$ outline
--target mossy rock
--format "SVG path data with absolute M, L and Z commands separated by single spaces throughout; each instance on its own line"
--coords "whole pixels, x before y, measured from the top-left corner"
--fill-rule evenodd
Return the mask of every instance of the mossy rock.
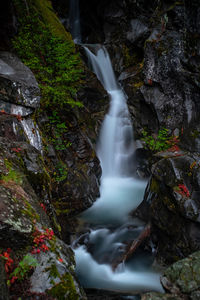
M 71 34 L 66 31 L 64 27 L 59 20 L 54 11 L 52 6 L 51 1 L 47 0 L 34 0 L 32 2 L 42 18 L 45 24 L 51 25 L 50 26 L 50 27 L 53 33 L 58 36 L 61 37 L 66 40 L 72 39 Z
M 195 253 L 186 258 L 175 263 L 165 271 L 164 276 L 162 279 L 163 285 L 164 283 L 165 288 L 169 290 L 171 286 L 175 286 L 180 292 L 184 294 L 188 294 L 199 290 L 200 286 L 200 253 L 199 251 Z
M 61 281 L 50 289 L 48 292 L 48 294 L 54 297 L 59 300 L 67 299 L 70 300 L 79 300 L 80 298 L 79 292 L 78 294 L 76 289 L 72 275 L 70 273 L 66 273 L 65 275 L 61 277 Z
M 147 293 L 143 295 L 142 296 L 141 300 L 183 300 L 182 296 L 168 294 L 164 294 L 153 292 L 149 293 Z

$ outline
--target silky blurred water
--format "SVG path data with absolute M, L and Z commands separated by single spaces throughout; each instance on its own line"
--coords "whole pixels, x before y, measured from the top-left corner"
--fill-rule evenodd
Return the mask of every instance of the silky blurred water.
M 126 248 L 126 243 L 135 240 L 144 228 L 144 224 L 130 218 L 129 214 L 136 209 L 143 199 L 144 193 L 146 186 L 146 181 L 137 179 L 134 172 L 134 158 L 135 147 L 134 143 L 133 130 L 126 101 L 126 96 L 116 81 L 109 56 L 105 48 L 98 45 L 93 47 L 93 52 L 86 47 L 85 48 L 88 58 L 93 70 L 104 87 L 107 91 L 110 98 L 110 108 L 103 122 L 97 147 L 97 154 L 101 164 L 102 172 L 100 191 L 100 196 L 92 206 L 82 214 L 81 218 L 88 223 L 91 229 L 85 240 L 85 246 L 82 245 L 75 249 L 76 268 L 76 272 L 82 285 L 88 288 L 98 288 L 110 290 L 129 292 L 148 291 L 163 291 L 160 282 L 160 274 L 152 271 L 150 265 L 151 259 L 143 253 L 138 262 L 136 258 L 133 263 L 120 264 L 114 273 L 111 267 L 112 262 L 124 252 Z

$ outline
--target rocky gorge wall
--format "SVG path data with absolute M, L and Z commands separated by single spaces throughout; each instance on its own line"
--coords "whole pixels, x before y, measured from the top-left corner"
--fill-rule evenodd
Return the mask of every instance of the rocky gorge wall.
M 198 236 L 199 228 L 199 195 L 200 191 L 199 184 L 199 126 L 200 70 L 199 66 L 200 58 L 200 14 L 198 1 L 131 1 L 127 0 L 121 1 L 80 1 L 80 17 L 83 43 L 104 43 L 108 50 L 117 76 L 128 97 L 128 103 L 134 126 L 135 138 L 140 140 L 153 156 L 150 163 L 151 167 L 151 178 L 144 198 L 148 200 L 148 207 L 156 237 L 155 242 L 158 248 L 158 256 L 168 263 L 184 257 L 199 248 Z M 68 20 L 69 7 L 65 6 L 63 1 L 58 1 L 57 5 L 53 0 L 55 8 L 64 20 L 65 26 L 69 29 L 70 22 Z M 163 131 L 167 132 L 168 141 Z
M 86 299 L 85 293 L 79 285 L 74 272 L 74 260 L 72 251 L 68 244 L 77 224 L 74 217 L 93 203 L 99 194 L 99 180 L 101 172 L 95 152 L 95 147 L 100 125 L 108 107 L 107 95 L 99 82 L 79 58 L 70 59 L 79 51 L 85 60 L 84 54 L 79 47 L 75 48 L 70 35 L 63 27 L 54 13 L 49 0 L 37 1 L 25 1 L 20 10 L 26 12 L 22 15 L 32 16 L 32 4 L 37 24 L 42 23 L 42 31 L 38 33 L 32 23 L 32 36 L 37 36 L 31 45 L 22 28 L 29 25 L 19 11 L 19 1 L 8 1 L 6 5 L 2 4 L 0 55 L 0 243 L 2 263 L 9 256 L 8 271 L 10 283 L 9 292 L 5 282 L 6 275 L 2 267 L 0 272 L 1 286 L 0 298 L 7 299 L 21 295 L 22 289 L 24 297 L 38 297 L 46 299 Z M 137 151 L 142 157 L 138 172 L 150 173 L 145 167 L 149 165 L 151 175 L 145 196 L 145 210 L 149 212 L 152 228 L 151 238 L 157 250 L 157 258 L 168 265 L 200 249 L 199 238 L 199 197 L 200 193 L 199 164 L 199 137 L 200 124 L 199 112 L 200 80 L 199 82 L 200 38 L 199 26 L 200 14 L 198 1 L 147 1 L 143 0 L 105 1 L 80 1 L 80 12 L 83 40 L 88 43 L 104 43 L 109 51 L 116 74 L 128 97 L 128 103 L 134 126 L 134 134 L 141 148 Z M 174 289 L 164 285 L 167 290 L 176 294 L 175 299 L 188 299 L 192 293 L 191 299 L 198 299 L 199 283 L 198 275 L 200 271 L 195 270 L 188 280 L 195 283 L 189 291 L 178 279 L 182 274 L 177 271 L 177 278 L 172 278 L 169 272 L 165 276 L 179 287 Z M 60 53 L 56 61 L 52 58 L 58 50 L 49 36 L 53 34 L 54 39 L 62 39 L 68 44 L 64 46 L 72 66 L 77 66 L 78 72 L 73 79 L 70 64 L 65 66 L 69 79 L 64 78 L 58 61 L 63 59 Z M 165 151 L 159 151 L 163 147 L 151 147 L 150 140 L 146 139 L 143 132 L 147 132 L 154 142 L 159 142 L 158 135 L 161 128 L 168 129 L 168 135 L 172 142 Z M 59 0 L 51 2 L 69 32 L 69 2 Z M 22 271 L 16 274 L 11 274 L 21 261 L 26 268 L 25 277 L 21 276 Z M 65 88 L 59 81 L 59 76 L 70 88 L 64 96 L 59 92 Z M 35 261 L 22 262 L 27 254 L 36 259 L 38 266 L 34 266 Z M 163 296 L 154 295 L 155 299 L 169 299 L 173 295 Z M 40 45 L 40 49 L 30 50 L 36 42 Z M 66 98 L 71 100 L 64 105 L 60 100 Z M 22 40 L 14 40 L 18 33 Z M 144 299 L 153 299 L 151 295 L 146 295 Z M 178 270 L 188 262 L 184 260 Z M 191 259 L 195 264 L 198 256 Z M 52 47 L 53 51 L 47 47 L 48 42 Z M 83 103 L 77 106 L 73 101 Z M 52 68 L 53 64 L 57 64 L 57 69 Z M 40 36 L 45 36 L 45 44 Z M 53 91 L 48 87 L 54 87 Z
M 1 283 L 0 292 L 0 299 L 15 299 L 22 296 L 27 299 L 86 299 L 85 295 L 76 278 L 74 256 L 70 246 L 70 235 L 73 230 L 73 216 L 92 204 L 99 192 L 98 184 L 101 171 L 94 150 L 97 124 L 91 117 L 102 109 L 100 103 L 97 111 L 85 97 L 85 91 L 78 88 L 84 104 L 76 104 L 77 98 L 74 94 L 76 87 L 75 80 L 80 85 L 78 73 L 88 72 L 80 69 L 80 60 L 76 53 L 70 34 L 66 32 L 53 11 L 49 1 L 36 2 L 28 1 L 24 4 L 19 1 L 10 1 L 8 5 L 3 7 L 5 15 L 10 16 L 9 26 L 3 25 L 3 37 L 0 54 L 0 166 L 0 258 L 1 262 L 0 279 Z M 64 66 L 64 73 L 68 69 L 68 85 L 73 91 L 66 90 L 64 86 L 59 88 L 59 83 L 52 80 L 63 74 L 60 65 L 54 67 L 52 59 L 54 59 L 58 40 L 67 53 L 60 49 L 61 66 L 66 56 L 71 58 L 72 63 Z M 95 92 L 103 103 L 105 96 L 104 92 L 100 86 L 99 91 Z M 86 90 L 90 75 L 95 83 L 95 77 L 90 74 L 84 84 Z M 65 98 L 68 102 L 65 109 L 61 106 Z M 53 104 L 55 97 L 59 99 L 60 103 Z M 77 72 L 73 76 L 73 70 L 77 65 Z M 88 95 L 94 91 L 90 86 Z M 32 37 L 28 34 L 32 27 Z M 73 92 L 74 103 L 70 96 Z M 23 62 L 31 68 L 32 72 Z M 51 48 L 47 47 L 51 42 Z

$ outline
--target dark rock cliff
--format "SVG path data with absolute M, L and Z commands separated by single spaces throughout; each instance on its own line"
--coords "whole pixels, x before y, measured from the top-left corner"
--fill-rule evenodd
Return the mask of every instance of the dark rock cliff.
M 84 104 L 83 108 L 64 109 L 59 113 L 60 124 L 65 123 L 67 130 L 62 132 L 58 139 L 54 124 L 49 122 L 50 110 L 39 110 L 40 90 L 33 74 L 16 55 L 12 40 L 18 32 L 19 22 L 13 0 L 0 4 L 0 121 L 0 241 L 1 255 L 11 248 L 10 254 L 16 265 L 28 253 L 38 248 L 40 253 L 31 255 L 39 261 L 37 267 L 29 273 L 25 282 L 24 292 L 28 292 L 27 297 L 33 295 L 42 296 L 51 290 L 50 300 L 62 291 L 64 298 L 67 294 L 70 299 L 84 299 L 85 295 L 75 279 L 73 253 L 67 243 L 70 239 L 70 234 L 75 228 L 73 217 L 92 204 L 99 192 L 99 180 L 101 172 L 95 152 L 96 141 L 102 119 L 108 107 L 108 100 L 105 92 L 101 85 L 91 72 L 84 66 L 85 81 L 74 97 Z M 170 137 L 175 140 L 172 150 L 156 154 L 150 152 L 151 175 L 145 197 L 145 206 L 152 223 L 152 239 L 157 250 L 157 256 L 162 262 L 171 263 L 199 249 L 200 185 L 199 177 L 200 125 L 200 10 L 198 1 L 178 1 L 166 0 L 162 1 L 132 0 L 114 1 L 80 0 L 80 16 L 83 41 L 87 43 L 104 43 L 108 49 L 117 77 L 128 96 L 128 103 L 134 126 L 135 138 L 142 141 L 144 129 L 155 140 L 161 128 L 166 128 Z M 69 1 L 51 1 L 65 26 L 69 31 Z M 184 299 L 186 293 L 192 293 L 192 299 L 198 299 L 198 281 L 195 277 L 196 286 L 188 292 L 178 282 L 179 290 L 175 299 Z M 5 272 L 1 269 L 0 276 L 1 280 L 0 291 L 4 298 L 9 298 L 5 280 Z M 49 10 L 55 22 L 59 23 L 48 1 L 40 1 L 48 11 L 45 16 L 49 19 Z M 35 246 L 34 239 L 42 236 L 46 246 L 51 250 L 44 252 L 40 250 L 41 243 Z M 21 296 L 16 281 L 10 291 L 11 295 Z M 144 299 L 162 299 L 163 295 L 158 296 L 146 295 Z M 168 273 L 166 277 L 177 285 L 178 280 Z M 49 228 L 54 229 L 53 241 L 47 239 L 51 237 Z M 67 141 L 67 146 L 63 148 L 62 141 Z M 77 47 L 84 56 L 83 50 Z M 166 299 L 174 297 L 170 294 Z M 39 283 L 38 276 L 42 278 Z M 182 262 L 187 265 L 187 261 Z
M 178 2 L 172 1 L 130 1 L 86 1 L 80 1 L 80 7 L 83 39 L 88 43 L 100 42 L 105 43 L 110 53 L 116 74 L 128 96 L 128 102 L 134 125 L 135 137 L 141 139 L 143 130 L 156 137 L 160 128 L 167 128 L 169 135 L 177 140 L 177 147 L 171 149 L 168 153 L 156 157 L 157 163 L 151 167 L 153 176 L 145 198 L 148 198 L 151 217 L 158 243 L 158 256 L 166 261 L 171 262 L 200 248 L 198 241 L 199 194 L 200 190 L 198 179 L 199 157 L 199 122 L 200 118 L 199 113 L 200 83 L 199 79 L 200 45 L 199 25 L 200 13 L 197 1 L 182 1 Z M 181 184 L 188 191 L 188 195 L 179 193 Z

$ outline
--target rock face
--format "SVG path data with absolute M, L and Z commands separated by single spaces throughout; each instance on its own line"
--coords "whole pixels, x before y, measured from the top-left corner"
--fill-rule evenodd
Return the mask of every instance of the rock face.
M 116 0 L 105 1 L 89 0 L 80 0 L 80 14 L 83 41 L 90 43 L 106 43 L 116 74 L 128 97 L 128 103 L 134 125 L 136 138 L 141 140 L 143 128 L 147 130 L 152 136 L 156 136 L 160 127 L 166 127 L 172 136 L 178 136 L 181 150 L 159 154 L 153 159 L 152 174 L 145 196 L 146 205 L 149 209 L 153 229 L 152 238 L 157 247 L 157 256 L 166 263 L 170 263 L 200 249 L 199 234 L 200 208 L 199 204 L 200 186 L 199 169 L 200 133 L 199 110 L 200 85 L 199 78 L 200 46 L 199 1 L 180 1 Z M 57 138 L 56 128 L 50 124 L 47 113 L 39 112 L 38 125 L 34 124 L 33 116 L 39 105 L 39 90 L 38 85 L 31 71 L 14 55 L 9 52 L 1 51 L 0 56 L 0 242 L 1 253 L 8 248 L 12 248 L 11 254 L 19 261 L 28 253 L 39 262 L 30 275 L 27 285 L 33 296 L 39 294 L 55 298 L 60 294 L 67 299 L 84 299 L 85 295 L 79 286 L 74 274 L 73 254 L 70 248 L 60 240 L 69 241 L 69 234 L 72 229 L 69 220 L 91 205 L 99 194 L 99 180 L 101 172 L 98 159 L 95 154 L 96 140 L 102 120 L 108 107 L 108 99 L 102 87 L 90 71 L 85 68 L 86 81 L 75 97 L 85 105 L 82 109 L 65 110 L 59 115 L 60 123 L 64 122 L 67 129 Z M 145 295 L 146 299 L 174 299 L 184 299 L 187 293 L 191 293 L 191 299 L 198 299 L 198 276 L 194 278 L 195 268 L 190 265 L 190 260 L 196 262 L 196 256 L 184 261 L 183 273 L 179 272 L 180 264 L 166 272 L 167 282 L 173 282 L 175 288 L 170 295 Z M 7 27 L 1 19 L 0 35 L 5 43 L 5 47 L 0 46 L 4 50 L 11 36 L 15 33 L 16 27 L 11 1 L 7 1 Z M 63 18 L 69 18 L 69 6 L 62 0 L 52 1 Z M 190 277 L 187 289 L 179 278 L 188 273 Z M 44 246 L 39 242 L 38 249 L 34 249 L 34 238 L 45 240 Z M 7 299 L 6 287 L 3 283 L 0 288 Z M 52 237 L 48 228 L 53 228 L 57 236 Z M 54 20 L 54 13 L 49 5 L 48 10 Z M 186 264 L 193 271 L 193 275 L 185 268 Z M 66 147 L 62 148 L 62 141 L 68 142 Z M 41 2 L 36 1 L 42 11 Z M 50 14 L 45 14 L 45 22 Z M 45 246 L 49 249 L 43 252 Z M 11 290 L 12 296 L 16 291 Z
M 161 299 L 165 300 L 170 299 L 186 299 L 184 300 L 190 299 L 195 300 L 199 299 L 200 293 L 199 295 L 200 275 L 199 269 L 200 259 L 200 252 L 196 252 L 186 258 L 175 263 L 167 269 L 161 279 L 161 283 L 167 292 L 167 294 L 152 293 L 148 293 L 142 296 L 142 300 L 157 300 Z
M 55 209 L 52 206 L 51 179 L 48 173 L 45 159 L 37 149 L 35 137 L 40 132 L 36 132 L 31 115 L 39 105 L 39 89 L 36 81 L 31 71 L 15 56 L 9 53 L 5 52 L 0 54 L 1 58 L 0 62 L 1 72 L 0 76 L 1 86 L 0 139 L 0 250 L 2 257 L 9 257 L 8 265 L 6 267 L 6 277 L 11 280 L 10 292 L 10 296 L 21 297 L 20 281 L 12 279 L 11 270 L 15 270 L 19 263 L 28 255 L 30 261 L 37 260 L 37 265 L 32 268 L 27 267 L 27 274 L 22 278 L 24 287 L 23 292 L 23 297 L 47 297 L 47 299 L 58 298 L 61 294 L 64 299 L 86 299 L 85 295 L 83 291 L 76 280 L 75 273 L 75 264 L 72 250 L 54 234 L 54 230 L 60 236 L 61 227 L 56 219 Z M 8 299 L 8 296 L 4 271 L 4 267 L 1 267 L 1 287 L 0 287 L 2 299 Z M 86 185 L 87 180 L 83 170 L 83 177 Z M 83 159 L 80 152 L 79 158 Z M 32 135 L 28 134 L 32 131 Z M 79 193 L 77 197 L 81 197 Z
M 86 43 L 104 43 L 108 49 L 116 74 L 128 97 L 128 105 L 133 120 L 135 139 L 141 139 L 144 128 L 151 135 L 156 137 L 160 128 L 167 128 L 170 135 L 178 138 L 181 151 L 167 153 L 152 160 L 155 164 L 152 168 L 152 177 L 145 196 L 149 203 L 154 232 L 154 239 L 158 247 L 158 256 L 166 262 L 172 262 L 187 255 L 193 251 L 199 249 L 198 235 L 199 225 L 199 180 L 198 171 L 200 144 L 199 140 L 200 126 L 199 106 L 200 90 L 199 76 L 200 48 L 199 6 L 197 1 L 185 1 L 181 2 L 173 1 L 149 1 L 143 0 L 135 1 L 131 0 L 117 1 L 80 1 L 80 15 L 82 38 Z M 64 4 L 61 0 L 54 4 L 59 9 Z M 69 18 L 69 12 L 67 8 L 61 17 Z
M 8 52 L 1 52 L 0 55 L 0 96 L 2 101 L 4 101 L 22 105 L 26 107 L 37 108 L 39 105 L 40 99 L 39 95 L 40 93 L 38 85 L 34 76 L 30 69 L 25 66 L 16 56 Z
M 3 300 L 7 300 L 9 299 L 9 295 L 8 290 L 6 283 L 6 277 L 4 265 L 3 259 L 0 259 L 0 299 Z
M 200 248 L 200 245 L 198 241 L 199 223 L 199 217 L 200 213 L 199 206 L 199 193 L 200 189 L 199 174 L 199 155 L 183 154 L 180 157 L 175 154 L 165 153 L 166 157 L 158 161 L 153 167 L 151 180 L 146 192 L 145 198 L 149 206 L 152 221 L 154 230 L 157 237 L 156 242 L 158 246 L 158 255 L 168 263 L 183 257 Z

